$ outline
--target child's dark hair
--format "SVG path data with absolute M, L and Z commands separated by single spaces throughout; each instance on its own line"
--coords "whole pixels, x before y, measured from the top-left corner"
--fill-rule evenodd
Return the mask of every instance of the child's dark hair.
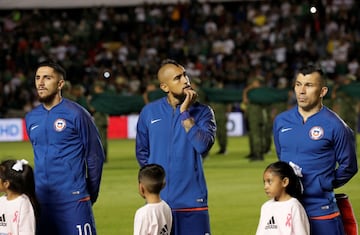
M 138 177 L 138 181 L 144 184 L 146 188 L 150 193 L 159 194 L 165 185 L 165 171 L 161 165 L 155 164 L 149 164 L 144 166 L 139 170 Z
M 265 172 L 270 170 L 273 174 L 277 175 L 282 179 L 287 178 L 289 179 L 289 183 L 285 190 L 289 195 L 295 198 L 300 199 L 302 195 L 302 188 L 300 178 L 295 174 L 294 170 L 287 162 L 279 161 L 278 162 L 272 163 L 266 167 Z
M 40 209 L 39 204 L 36 198 L 35 191 L 35 186 L 33 170 L 31 166 L 27 164 L 26 160 L 5 160 L 0 163 L 0 177 L 1 179 L 9 182 L 9 190 L 10 190 L 16 193 L 23 194 L 27 195 L 33 207 L 36 219 L 38 218 Z

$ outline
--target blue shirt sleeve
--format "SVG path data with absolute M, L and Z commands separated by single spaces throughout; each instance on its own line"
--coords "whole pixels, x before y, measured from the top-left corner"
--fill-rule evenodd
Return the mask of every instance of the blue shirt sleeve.
M 209 151 L 213 144 L 214 144 L 215 140 L 216 127 L 215 118 L 213 111 L 210 107 L 206 107 L 208 108 L 203 109 L 203 111 L 200 115 L 200 116 L 196 118 L 195 125 L 189 130 L 188 135 L 189 141 L 193 146 L 196 150 L 199 153 L 203 154 Z
M 148 129 L 145 123 L 145 115 L 142 111 L 142 113 L 140 113 L 137 125 L 136 142 L 136 157 L 138 162 L 140 166 L 141 167 L 147 164 L 148 162 L 150 152 L 149 147 L 148 133 L 147 130 Z
M 97 199 L 99 192 L 102 173 L 104 160 L 105 160 L 105 156 L 98 131 L 91 116 L 86 112 L 84 112 L 79 121 L 79 129 L 82 140 L 85 147 L 85 156 L 87 171 L 87 185 L 90 196 L 91 202 L 94 203 Z
M 355 142 L 355 137 L 353 132 L 346 124 L 344 128 L 338 130 L 335 134 L 334 147 L 336 156 L 336 160 L 338 164 L 338 166 L 335 172 L 335 179 L 333 183 L 333 188 L 338 188 L 346 183 L 357 173 L 358 169 Z

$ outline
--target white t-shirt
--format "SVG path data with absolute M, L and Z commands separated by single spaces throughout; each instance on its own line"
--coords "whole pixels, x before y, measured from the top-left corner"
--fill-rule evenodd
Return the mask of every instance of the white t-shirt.
M 296 198 L 292 198 L 286 201 L 276 201 L 272 199 L 264 203 L 261 208 L 261 213 L 256 235 L 310 235 L 310 228 L 308 218 L 304 209 L 300 202 Z
M 161 202 L 157 203 L 149 203 L 138 209 L 136 212 L 134 220 L 134 235 L 170 235 L 172 224 L 172 214 L 171 210 L 169 206 L 166 202 L 162 200 Z
M 5 195 L 0 197 L 0 235 L 7 235 L 9 234 L 14 235 L 35 235 L 35 217 L 33 208 L 31 203 L 28 197 L 24 194 L 12 200 L 8 200 Z

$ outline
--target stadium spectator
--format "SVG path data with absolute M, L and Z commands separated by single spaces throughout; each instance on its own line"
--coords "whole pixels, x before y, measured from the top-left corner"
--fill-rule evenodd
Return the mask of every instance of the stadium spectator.
M 112 76 L 109 80 L 109 90 L 117 88 L 118 94 L 133 95 L 139 94 L 138 83 L 147 84 L 151 80 L 157 66 L 163 58 L 173 58 L 181 62 L 189 70 L 187 61 L 200 61 L 202 66 L 199 77 L 205 82 L 213 76 L 223 75 L 224 89 L 229 87 L 242 89 L 248 84 L 251 72 L 259 64 L 262 68 L 264 76 L 272 73 L 270 86 L 275 86 L 281 77 L 286 77 L 290 82 L 294 77 L 299 67 L 307 61 L 320 62 L 332 81 L 336 76 L 350 73 L 360 78 L 359 58 L 360 30 L 357 26 L 360 22 L 359 3 L 353 0 L 339 1 L 320 1 L 313 4 L 318 11 L 310 13 L 311 4 L 300 1 L 272 1 L 268 3 L 243 1 L 211 2 L 194 0 L 187 3 L 170 3 L 166 4 L 146 3 L 136 6 L 112 7 L 92 7 L 80 9 L 67 9 L 1 10 L 0 23 L 0 80 L 3 85 L 0 88 L 0 116 L 5 117 L 23 117 L 30 109 L 38 104 L 37 96 L 29 80 L 37 63 L 53 54 L 68 72 L 71 84 L 81 84 L 85 89 L 85 96 L 89 95 L 94 82 L 104 68 L 112 69 Z M 22 84 L 15 89 L 9 89 L 12 85 L 21 68 Z M 230 52 L 229 63 L 223 61 Z M 325 99 L 326 104 L 331 104 L 331 99 Z M 235 107 L 239 104 L 231 104 Z

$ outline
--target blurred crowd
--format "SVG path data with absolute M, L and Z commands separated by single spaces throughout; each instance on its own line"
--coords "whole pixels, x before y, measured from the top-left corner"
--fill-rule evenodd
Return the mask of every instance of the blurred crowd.
M 49 57 L 54 58 L 67 69 L 69 91 L 84 96 L 91 95 L 93 83 L 101 78 L 106 81 L 107 89 L 121 95 L 139 95 L 145 92 L 148 86 L 153 85 L 156 79 L 156 72 L 161 61 L 166 58 L 172 58 L 185 65 L 190 77 L 199 79 L 204 86 L 219 86 L 226 88 L 244 89 L 251 78 L 255 76 L 263 76 L 267 87 L 290 86 L 296 69 L 302 64 L 310 61 L 320 63 L 332 82 L 337 83 L 342 77 L 351 75 L 356 80 L 360 75 L 359 63 L 360 43 L 360 15 L 359 2 L 352 0 L 299 1 L 295 0 L 263 1 L 213 2 L 191 0 L 174 4 L 146 4 L 129 7 L 104 7 L 71 9 L 0 10 L 0 117 L 21 117 L 38 103 L 35 95 L 33 79 L 36 64 Z M 110 77 L 103 77 L 105 71 L 110 72 Z

